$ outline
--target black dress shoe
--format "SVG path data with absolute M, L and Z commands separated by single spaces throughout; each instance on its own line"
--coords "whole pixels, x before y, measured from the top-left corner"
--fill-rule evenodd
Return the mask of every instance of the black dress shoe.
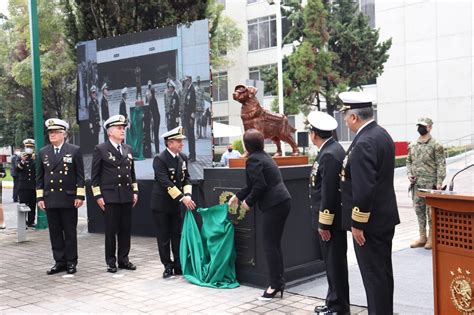
M 182 274 L 182 269 L 180 268 L 176 268 L 175 266 L 174 271 L 174 275 L 182 275 L 183 273 Z
M 66 266 L 67 265 L 63 264 L 56 263 L 51 269 L 47 271 L 48 276 L 49 275 L 51 275 L 64 271 L 66 271 Z
M 321 306 L 316 306 L 314 310 L 314 311 L 316 314 L 329 315 L 350 315 L 350 312 L 342 312 L 334 311 L 330 309 L 325 305 Z
M 115 264 L 109 264 L 107 267 L 107 272 L 111 273 L 115 273 L 117 272 L 117 268 Z
M 120 265 L 119 263 L 118 268 L 122 269 L 131 270 L 135 270 L 137 269 L 135 265 L 133 263 L 129 262 L 121 264 Z
M 68 263 L 67 266 L 67 274 L 73 274 L 77 272 L 76 264 L 74 263 Z
M 171 268 L 165 268 L 165 270 L 163 274 L 163 278 L 165 279 L 170 278 L 173 276 L 173 269 Z

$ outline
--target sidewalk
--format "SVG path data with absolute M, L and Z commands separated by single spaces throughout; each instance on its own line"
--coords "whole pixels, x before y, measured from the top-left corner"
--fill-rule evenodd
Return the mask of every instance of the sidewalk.
M 79 212 L 78 237 L 79 260 L 77 273 L 71 276 L 64 273 L 49 276 L 45 273 L 53 264 L 49 239 L 48 230 L 28 230 L 27 242 L 16 243 L 16 205 L 11 202 L 11 189 L 4 189 L 3 196 L 7 230 L 0 230 L 0 314 L 75 313 L 90 313 L 111 314 L 120 313 L 135 314 L 144 313 L 167 314 L 230 314 L 236 313 L 255 314 L 267 313 L 272 314 L 312 314 L 315 306 L 324 304 L 324 300 L 297 294 L 285 292 L 283 299 L 278 298 L 270 302 L 257 301 L 257 297 L 263 293 L 261 289 L 242 285 L 235 289 L 217 289 L 205 288 L 190 284 L 180 276 L 167 281 L 162 278 L 163 268 L 158 258 L 156 238 L 132 237 L 130 260 L 138 266 L 136 271 L 119 270 L 116 274 L 107 273 L 104 258 L 104 237 L 100 234 L 91 234 L 87 232 L 86 208 L 82 207 Z M 354 306 L 351 310 L 352 314 L 367 314 L 364 308 Z

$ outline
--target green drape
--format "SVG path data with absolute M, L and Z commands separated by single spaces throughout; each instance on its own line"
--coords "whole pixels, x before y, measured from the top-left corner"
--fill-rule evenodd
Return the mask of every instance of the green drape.
M 127 131 L 127 135 L 126 142 L 127 144 L 131 145 L 133 153 L 134 160 L 144 160 L 143 151 L 143 125 L 144 109 L 142 106 L 130 107 L 130 127 Z
M 235 266 L 236 254 L 234 242 L 234 227 L 227 217 L 228 209 L 226 204 L 214 206 L 210 208 L 200 208 L 196 211 L 201 214 L 203 222 L 201 232 L 199 230 L 191 210 L 187 210 L 184 218 L 181 241 L 180 254 L 183 276 L 190 282 L 201 286 L 217 288 L 237 288 L 239 284 L 236 278 Z

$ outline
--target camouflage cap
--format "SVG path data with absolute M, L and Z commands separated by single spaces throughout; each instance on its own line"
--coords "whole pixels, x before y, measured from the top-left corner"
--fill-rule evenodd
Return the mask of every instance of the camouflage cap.
M 428 118 L 429 117 L 425 117 L 423 118 L 419 118 L 417 124 L 415 125 L 431 126 L 433 125 L 433 123 L 432 119 Z

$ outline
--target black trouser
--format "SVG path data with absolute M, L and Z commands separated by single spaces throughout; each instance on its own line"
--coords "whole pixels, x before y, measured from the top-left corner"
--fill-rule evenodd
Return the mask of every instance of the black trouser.
M 46 209 L 46 213 L 48 221 L 49 233 L 53 255 L 55 262 L 61 264 L 72 263 L 77 264 L 78 257 L 77 248 L 77 234 L 78 210 L 73 207 L 71 208 L 60 208 Z
M 161 119 L 160 116 L 159 112 L 152 110 L 151 113 L 152 113 L 153 121 L 153 130 L 154 140 L 155 150 L 155 154 L 157 154 L 160 152 L 159 145 L 159 137 L 160 119 Z
M 180 249 L 180 245 L 182 224 L 182 215 L 180 209 L 175 209 L 177 210 L 163 212 L 153 211 L 154 219 L 158 229 L 157 236 L 158 249 L 161 261 L 165 268 L 172 268 L 180 270 L 181 268 L 179 253 Z M 173 255 L 174 261 L 170 258 L 170 244 Z
M 284 265 L 281 247 L 281 240 L 285 223 L 291 207 L 291 200 L 289 199 L 262 212 L 262 221 L 263 245 L 269 271 L 270 281 L 270 286 L 273 288 L 279 288 L 285 284 L 284 275 Z
M 121 204 L 115 203 L 106 203 L 105 208 L 105 251 L 106 263 L 109 265 L 114 265 L 117 261 L 119 265 L 125 264 L 129 262 L 129 255 L 131 239 L 131 219 L 132 203 L 125 203 Z M 118 240 L 118 246 L 117 259 L 116 256 L 116 244 Z
M 35 223 L 36 213 L 36 191 L 33 189 L 19 189 L 19 202 L 27 205 L 30 209 L 27 216 L 27 220 L 26 221 L 27 225 L 32 225 Z
M 325 263 L 327 280 L 328 282 L 328 290 L 326 300 L 326 305 L 331 311 L 336 312 L 348 313 L 350 311 L 349 294 L 348 274 L 347 253 L 347 231 L 335 230 L 331 230 L 331 237 L 329 241 L 323 241 L 318 233 L 320 245 Z
M 194 118 L 192 118 L 186 117 L 188 115 L 185 115 L 186 119 L 185 120 L 186 136 L 187 136 L 189 152 L 189 159 L 196 159 L 195 143 L 194 122 Z
M 20 177 L 16 176 L 12 178 L 14 179 L 13 183 L 13 200 L 14 202 L 18 202 L 18 197 L 19 185 L 18 180 L 19 182 L 19 178 Z
M 356 255 L 363 281 L 367 297 L 368 309 L 369 314 L 378 314 L 388 315 L 393 314 L 393 295 L 394 285 L 392 263 L 392 241 L 394 234 L 395 228 L 383 232 L 374 234 L 368 233 L 363 233 L 366 241 L 364 245 L 360 247 L 354 240 L 354 246 Z

